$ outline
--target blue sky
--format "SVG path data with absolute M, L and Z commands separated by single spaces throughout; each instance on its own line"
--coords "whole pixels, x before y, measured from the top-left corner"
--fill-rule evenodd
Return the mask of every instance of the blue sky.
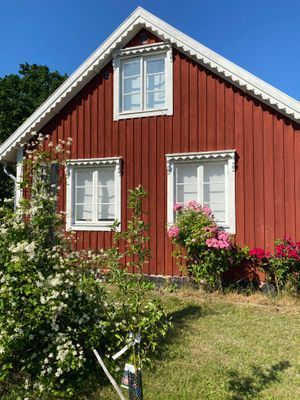
M 43 64 L 62 73 L 72 73 L 138 5 L 143 7 L 208 47 L 268 82 L 291 96 L 300 100 L 300 76 L 299 69 L 300 47 L 300 0 L 185 0 L 155 0 L 122 0 L 2 0 L 0 11 L 0 77 L 18 71 L 18 65 L 25 62 Z

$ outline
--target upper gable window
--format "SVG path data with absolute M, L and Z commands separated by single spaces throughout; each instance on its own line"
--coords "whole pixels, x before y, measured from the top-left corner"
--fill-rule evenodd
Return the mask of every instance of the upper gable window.
M 172 51 L 169 44 L 152 44 L 120 50 L 116 54 L 114 60 L 114 120 L 155 115 L 170 115 L 174 112 L 172 107 L 173 99 L 172 58 Z

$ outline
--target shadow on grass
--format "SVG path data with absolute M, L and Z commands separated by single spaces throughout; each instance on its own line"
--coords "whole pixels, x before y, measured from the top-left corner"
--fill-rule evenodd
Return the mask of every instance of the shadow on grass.
M 155 359 L 157 360 L 168 359 L 172 358 L 172 354 L 175 355 L 176 349 L 180 351 L 179 347 L 173 348 L 176 343 L 182 342 L 183 338 L 187 333 L 191 327 L 192 322 L 212 314 L 216 312 L 208 308 L 202 307 L 198 305 L 189 305 L 173 312 L 169 313 L 167 317 L 172 322 L 173 326 L 168 332 L 166 336 L 161 341 L 159 346 L 160 352 L 156 354 Z
M 256 399 L 260 397 L 260 393 L 267 387 L 273 383 L 281 381 L 281 376 L 284 371 L 291 366 L 290 361 L 281 361 L 277 363 L 264 370 L 258 366 L 252 366 L 250 374 L 244 375 L 236 371 L 229 371 L 229 391 L 231 392 L 227 400 L 245 400 Z

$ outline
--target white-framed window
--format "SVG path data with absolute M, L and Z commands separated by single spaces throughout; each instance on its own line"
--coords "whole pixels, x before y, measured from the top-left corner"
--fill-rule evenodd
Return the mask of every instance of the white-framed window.
M 147 116 L 160 115 L 173 115 L 173 77 L 172 54 L 172 48 L 170 44 L 162 43 L 132 47 L 120 50 L 115 53 L 113 61 L 114 71 L 114 120 Z
M 235 150 L 229 151 L 221 151 L 193 153 L 170 154 L 166 155 L 167 162 L 168 182 L 167 211 L 168 219 L 168 223 L 174 223 L 175 217 L 174 206 L 176 203 L 183 204 L 194 200 L 211 208 L 219 226 L 235 235 Z
M 113 157 L 115 158 L 88 159 L 70 160 L 67 163 L 67 199 L 66 210 L 67 216 L 66 220 L 67 224 L 67 229 L 80 230 L 101 230 L 105 231 L 110 229 L 115 220 L 121 221 L 121 158 Z

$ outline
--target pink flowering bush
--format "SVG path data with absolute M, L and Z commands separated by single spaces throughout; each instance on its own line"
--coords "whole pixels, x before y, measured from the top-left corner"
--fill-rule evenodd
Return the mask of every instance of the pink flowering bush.
M 168 231 L 168 236 L 171 238 L 177 238 L 179 235 L 180 231 L 179 227 L 175 226 L 171 226 Z
M 240 254 L 237 248 L 232 242 L 230 234 L 219 228 L 216 223 L 212 211 L 209 207 L 202 205 L 195 201 L 191 201 L 183 205 L 181 204 L 175 204 L 174 209 L 176 213 L 176 223 L 168 228 L 168 234 L 176 248 L 174 256 L 178 258 L 186 271 L 193 279 L 197 284 L 201 284 L 210 290 L 222 289 L 222 277 L 225 271 L 234 266 L 238 261 Z
M 299 278 L 300 274 L 300 242 L 295 242 L 289 237 L 284 237 L 284 239 L 276 242 L 273 254 L 260 248 L 255 248 L 250 251 L 250 255 L 255 264 L 260 267 L 266 275 L 267 281 L 274 284 L 278 293 L 283 290 L 288 288 L 292 288 L 298 292 L 300 288 L 300 282 Z

